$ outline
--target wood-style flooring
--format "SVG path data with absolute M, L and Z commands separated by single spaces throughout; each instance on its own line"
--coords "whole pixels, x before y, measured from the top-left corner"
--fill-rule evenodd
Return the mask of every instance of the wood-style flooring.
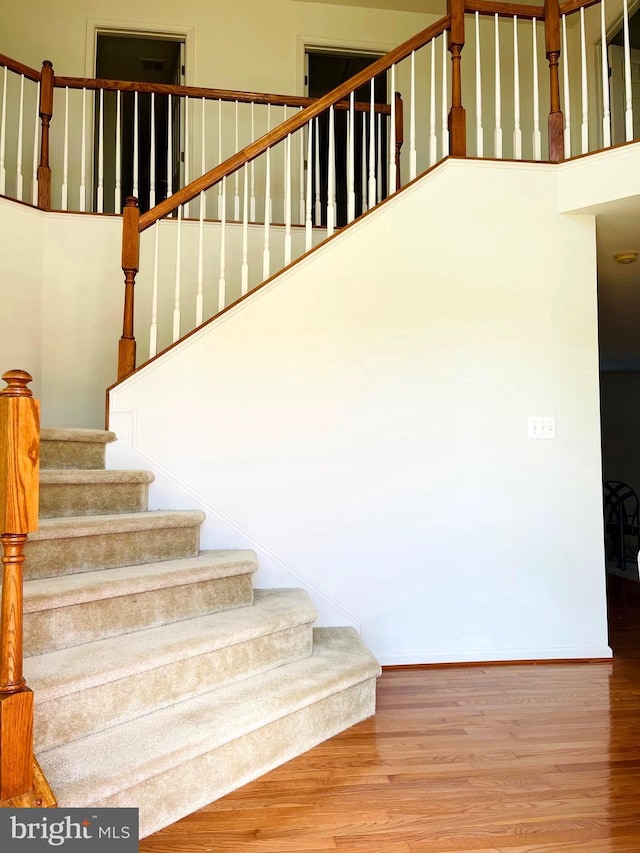
M 618 853 L 640 853 L 640 584 L 613 579 L 610 585 L 610 642 L 616 654 L 614 660 L 600 663 L 516 665 L 386 670 L 379 681 L 377 715 L 265 776 L 139 843 L 141 853 L 314 853 L 328 850 L 349 853 Z

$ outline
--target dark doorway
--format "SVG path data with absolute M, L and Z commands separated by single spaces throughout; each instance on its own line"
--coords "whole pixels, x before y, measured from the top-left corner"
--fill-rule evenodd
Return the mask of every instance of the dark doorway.
M 316 51 L 309 49 L 307 53 L 307 85 L 309 97 L 319 98 L 374 62 L 379 56 L 370 54 L 366 55 L 348 52 L 334 52 Z M 336 224 L 339 228 L 347 223 L 347 112 L 336 110 L 334 119 L 336 176 Z M 356 215 L 363 209 L 363 200 L 366 204 L 367 182 L 362 182 L 362 135 L 366 134 L 366 151 L 369 151 L 369 113 L 355 113 L 355 142 L 354 146 L 355 166 L 354 180 L 356 199 Z M 326 113 L 319 117 L 320 161 L 320 196 L 322 200 L 322 222 L 316 225 L 326 225 L 329 118 Z M 385 116 L 381 123 L 380 154 L 382 165 L 382 197 L 387 197 L 387 125 Z M 374 79 L 374 102 L 382 104 L 387 103 L 387 76 L 385 72 Z M 356 90 L 355 98 L 357 102 L 369 103 L 371 94 L 370 83 Z M 314 195 L 316 190 L 314 177 Z
M 97 34 L 96 78 L 133 82 L 180 84 L 184 78 L 183 56 L 184 41 L 169 38 L 145 37 L 138 34 Z M 180 99 L 173 97 L 171 101 L 172 162 L 170 167 L 167 161 L 169 130 L 169 97 L 165 95 L 154 95 L 155 160 L 154 177 L 156 203 L 166 198 L 168 187 L 168 168 L 170 168 L 172 192 L 179 186 L 181 152 Z M 138 197 L 141 210 L 146 210 L 150 207 L 151 170 L 151 94 L 138 93 Z M 104 212 L 116 212 L 116 128 L 117 96 L 115 92 L 104 92 L 104 149 L 103 153 L 104 171 Z M 122 92 L 121 97 L 120 139 L 121 161 L 121 175 L 120 208 L 133 190 L 134 152 L 134 92 Z M 96 96 L 94 160 L 94 210 L 97 192 L 99 100 Z

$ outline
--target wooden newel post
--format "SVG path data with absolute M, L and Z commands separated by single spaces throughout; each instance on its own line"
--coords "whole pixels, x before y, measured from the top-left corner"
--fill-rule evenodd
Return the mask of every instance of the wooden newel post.
M 46 210 L 51 210 L 51 172 L 49 160 L 49 146 L 50 124 L 53 113 L 54 72 L 52 64 L 49 60 L 45 60 L 42 67 L 41 76 L 39 113 L 41 121 L 41 137 L 40 160 L 38 171 L 38 208 Z
M 560 35 L 560 13 L 558 0 L 545 0 L 544 6 L 545 22 L 545 34 L 546 56 L 549 63 L 550 97 L 550 110 L 548 123 L 549 143 L 549 159 L 553 162 L 558 162 L 564 160 L 564 120 L 560 105 L 559 60 L 561 48 Z
M 395 190 L 399 190 L 402 187 L 400 165 L 401 155 L 401 151 L 404 140 L 403 102 L 400 92 L 395 92 L 395 144 L 396 182 Z
M 451 106 L 448 118 L 448 124 L 450 144 L 450 154 L 459 157 L 466 157 L 466 115 L 462 103 L 461 70 L 461 55 L 465 42 L 464 0 L 447 0 L 447 11 L 450 18 L 450 27 L 448 37 L 448 49 L 451 54 L 452 72 Z
M 139 246 L 140 242 L 139 227 L 139 209 L 137 199 L 129 196 L 126 200 L 123 216 L 122 266 L 125 284 L 123 331 L 119 344 L 118 363 L 118 381 L 124 379 L 135 370 L 136 358 L 136 343 L 134 333 L 134 292 L 135 280 L 139 265 Z
M 2 376 L 7 385 L 0 393 L 0 525 L 2 550 L 2 596 L 0 626 L 0 800 L 7 800 L 25 793 L 33 787 L 33 693 L 26 686 L 22 669 L 23 647 L 23 578 L 24 546 L 28 533 L 37 530 L 39 497 L 39 404 L 26 386 L 33 378 L 24 371 L 12 370 Z

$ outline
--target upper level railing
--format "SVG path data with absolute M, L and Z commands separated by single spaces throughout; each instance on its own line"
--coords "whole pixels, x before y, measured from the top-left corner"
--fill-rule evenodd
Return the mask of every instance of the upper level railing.
M 296 96 L 101 79 L 55 76 L 51 63 L 46 60 L 40 72 L 0 54 L 1 94 L 0 147 L 0 194 L 47 209 L 121 213 L 125 198 L 132 194 L 139 198 L 142 209 L 152 207 L 216 163 L 223 162 L 228 156 L 287 117 L 313 103 L 314 99 Z M 388 116 L 391 108 L 385 103 L 376 103 L 376 112 Z M 233 199 L 235 218 L 239 218 L 237 187 Z M 356 111 L 368 110 L 368 105 L 357 103 Z M 210 214 L 220 216 L 220 210 L 213 207 Z

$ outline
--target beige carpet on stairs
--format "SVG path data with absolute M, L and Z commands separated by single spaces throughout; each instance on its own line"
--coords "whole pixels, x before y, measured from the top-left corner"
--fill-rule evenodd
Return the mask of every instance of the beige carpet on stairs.
M 90 430 L 42 430 L 41 529 L 28 541 L 25 589 L 25 673 L 36 698 L 35 739 L 37 756 L 61 806 L 131 806 L 140 808 L 141 836 L 148 835 L 375 713 L 375 682 L 381 668 L 352 628 L 312 628 L 317 613 L 303 590 L 253 590 L 256 556 L 248 550 L 199 552 L 198 531 L 204 517 L 199 511 L 148 512 L 147 504 L 151 473 L 105 471 L 105 445 L 116 438 L 112 433 Z

